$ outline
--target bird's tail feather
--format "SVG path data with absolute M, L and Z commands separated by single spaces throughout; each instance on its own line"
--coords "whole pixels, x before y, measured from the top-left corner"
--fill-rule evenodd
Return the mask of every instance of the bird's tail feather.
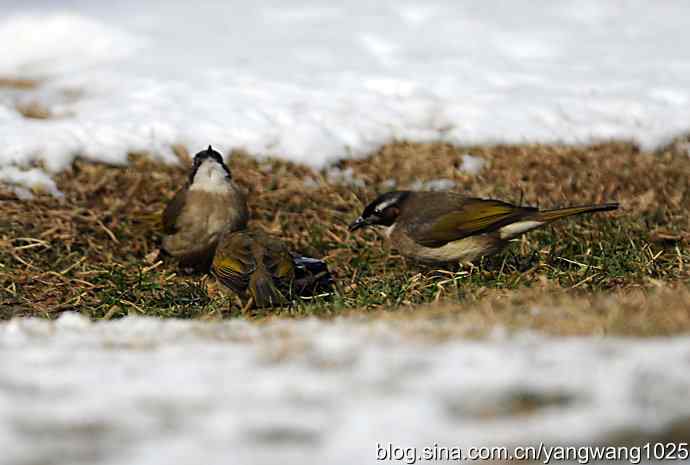
M 569 207 L 538 212 L 534 218 L 536 221 L 549 222 L 570 216 L 585 213 L 590 213 L 594 212 L 615 210 L 619 208 L 619 203 L 606 203 L 602 204 L 581 206 Z
M 316 259 L 299 255 L 293 254 L 292 258 L 295 269 L 295 274 L 294 287 L 297 294 L 304 297 L 314 296 L 314 294 L 329 293 L 333 290 L 334 280 L 326 264 L 323 260 Z
M 618 202 L 594 205 L 569 207 L 543 211 L 537 211 L 525 217 L 521 220 L 503 226 L 499 231 L 501 239 L 512 239 L 532 230 L 559 219 L 579 214 L 586 213 L 615 210 L 619 207 Z
M 257 307 L 268 307 L 281 306 L 286 304 L 287 300 L 276 286 L 271 275 L 266 271 L 258 268 L 251 276 L 249 286 L 250 293 L 251 293 Z
M 163 227 L 162 216 L 162 212 L 137 212 L 129 216 L 134 224 L 137 225 L 148 228 L 161 230 Z

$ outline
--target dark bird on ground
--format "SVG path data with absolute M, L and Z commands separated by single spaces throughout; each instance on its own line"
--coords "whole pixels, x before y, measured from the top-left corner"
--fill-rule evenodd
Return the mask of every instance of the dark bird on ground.
M 224 234 L 220 240 L 211 267 L 212 272 L 223 286 L 238 295 L 245 301 L 251 299 L 256 307 L 274 307 L 287 305 L 297 296 L 309 296 L 322 292 L 328 292 L 332 289 L 333 280 L 323 261 L 292 254 L 284 242 L 259 230 L 253 229 Z
M 192 170 L 185 186 L 177 192 L 163 213 L 163 230 L 166 235 L 163 240 L 162 248 L 172 256 L 178 258 L 183 269 L 191 268 L 197 271 L 208 271 L 220 236 L 223 232 L 232 232 L 246 227 L 249 215 L 245 193 L 233 180 L 230 172 L 221 155 L 209 146 L 207 150 L 197 153 L 194 158 Z
M 350 231 L 370 226 L 386 226 L 386 234 L 395 248 L 404 256 L 422 262 L 432 264 L 458 262 L 467 263 L 498 252 L 512 239 L 532 230 L 562 218 L 584 213 L 615 210 L 619 207 L 619 203 L 608 203 L 596 205 L 578 206 L 549 210 L 540 210 L 534 207 L 518 206 L 498 200 L 467 197 L 456 193 L 446 192 L 395 191 L 380 195 L 364 209 L 363 214 L 348 226 Z

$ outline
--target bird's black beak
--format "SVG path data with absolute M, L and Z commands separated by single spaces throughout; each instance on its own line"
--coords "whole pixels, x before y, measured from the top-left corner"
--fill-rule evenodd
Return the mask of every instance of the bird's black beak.
M 348 226 L 349 231 L 352 232 L 364 227 L 369 226 L 371 223 L 367 220 L 364 218 L 360 216 L 353 222 Z

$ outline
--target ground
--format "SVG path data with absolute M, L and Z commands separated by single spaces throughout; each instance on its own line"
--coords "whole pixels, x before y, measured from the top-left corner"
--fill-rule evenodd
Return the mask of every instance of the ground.
M 331 298 L 300 302 L 288 308 L 250 312 L 246 317 L 262 320 L 267 318 L 363 314 L 371 318 L 441 318 L 448 322 L 438 334 L 482 335 L 498 325 L 511 329 L 536 328 L 555 334 L 592 334 L 663 335 L 690 331 L 690 223 L 690 159 L 682 151 L 682 141 L 653 153 L 641 152 L 635 145 L 618 141 L 585 147 L 538 145 L 460 147 L 439 143 L 394 142 L 363 159 L 349 160 L 319 171 L 276 159 L 236 152 L 227 156 L 234 178 L 250 192 L 251 223 L 285 239 L 294 251 L 325 259 L 338 281 L 338 294 Z M 179 165 L 167 166 L 143 154 L 131 154 L 128 166 L 110 166 L 77 160 L 70 170 L 55 175 L 64 199 L 36 192 L 33 200 L 19 200 L 8 187 L 0 190 L 0 316 L 5 319 L 20 315 L 54 318 L 64 311 L 77 311 L 94 319 L 113 319 L 130 313 L 167 317 L 212 319 L 240 317 L 238 301 L 220 294 L 212 276 L 183 276 L 171 259 L 159 255 L 161 236 L 158 219 L 163 208 L 188 175 L 190 148 L 178 146 Z M 451 271 L 419 268 L 389 249 L 380 231 L 348 232 L 347 225 L 376 194 L 394 188 L 416 187 L 435 179 L 460 192 L 548 208 L 619 200 L 620 211 L 573 218 L 528 234 L 500 254 L 473 266 Z M 486 162 L 477 175 L 461 170 L 462 159 L 467 153 Z

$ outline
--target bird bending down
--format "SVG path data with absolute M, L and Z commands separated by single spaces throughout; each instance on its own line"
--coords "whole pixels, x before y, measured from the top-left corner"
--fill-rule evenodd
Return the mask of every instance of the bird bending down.
M 322 292 L 331 292 L 333 281 L 324 261 L 292 254 L 284 242 L 259 230 L 252 229 L 223 234 L 218 245 L 211 267 L 212 272 L 223 286 L 247 301 L 251 298 L 256 307 L 271 307 L 287 305 L 296 295 L 309 296 Z
M 295 273 L 294 265 L 287 246 L 281 241 L 273 238 L 258 230 L 244 230 L 223 235 L 219 243 L 211 268 L 212 272 L 218 279 L 221 284 L 240 296 L 244 301 L 251 297 L 257 307 L 269 307 L 286 305 L 291 297 L 290 292 Z
M 181 268 L 192 268 L 197 271 L 208 271 L 220 234 L 227 231 L 235 231 L 246 227 L 249 215 L 245 193 L 233 180 L 229 169 L 224 162 L 221 154 L 215 151 L 209 146 L 207 150 L 197 153 L 194 158 L 192 170 L 185 186 L 177 192 L 163 213 L 163 228 L 166 235 L 163 240 L 162 247 L 167 253 L 179 259 Z
M 422 262 L 433 264 L 455 262 L 471 262 L 497 252 L 507 245 L 508 241 L 530 231 L 559 219 L 578 214 L 614 210 L 619 207 L 618 202 L 541 211 L 537 208 L 518 206 L 497 200 L 466 197 L 457 193 L 443 192 L 395 191 L 380 195 L 364 209 L 362 215 L 349 225 L 350 232 L 368 226 L 384 226 L 392 245 L 404 256 Z

